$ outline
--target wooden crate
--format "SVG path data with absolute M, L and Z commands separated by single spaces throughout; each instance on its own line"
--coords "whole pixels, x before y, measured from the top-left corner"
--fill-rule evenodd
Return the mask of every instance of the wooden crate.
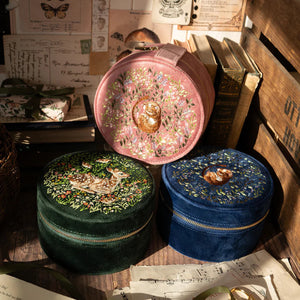
M 268 164 L 272 171 L 276 185 L 273 207 L 273 211 L 295 257 L 296 261 L 300 266 L 300 181 L 299 177 L 300 171 L 300 84 L 298 80 L 300 69 L 300 18 L 300 2 L 296 0 L 285 1 L 281 0 L 247 0 L 246 14 L 253 23 L 253 29 L 244 28 L 241 37 L 241 44 L 257 64 L 262 73 L 262 81 L 251 107 L 251 112 L 248 117 L 240 141 L 240 145 L 249 151 L 254 150 Z
M 293 76 L 250 30 L 246 29 L 243 32 L 243 38 L 241 42 L 243 46 L 254 59 L 263 74 L 263 79 L 259 91 L 259 96 L 257 106 L 270 127 L 274 130 L 280 140 L 285 146 L 299 168 L 300 166 L 300 84 Z

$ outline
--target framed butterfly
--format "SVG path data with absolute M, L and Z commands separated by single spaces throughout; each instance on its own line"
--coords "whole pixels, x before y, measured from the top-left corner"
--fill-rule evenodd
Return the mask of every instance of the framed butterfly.
M 50 18 L 56 17 L 60 19 L 62 19 L 66 17 L 66 12 L 69 8 L 69 4 L 63 4 L 57 7 L 56 8 L 49 5 L 45 3 L 41 3 L 41 7 L 44 12 L 44 14 L 47 19 L 52 19 Z

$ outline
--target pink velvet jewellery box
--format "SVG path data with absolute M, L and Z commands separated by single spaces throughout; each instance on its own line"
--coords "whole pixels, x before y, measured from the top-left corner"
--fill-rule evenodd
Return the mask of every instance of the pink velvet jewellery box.
M 214 104 L 214 88 L 208 72 L 202 62 L 184 48 L 171 44 L 165 44 L 152 48 L 148 51 L 138 51 L 118 61 L 105 75 L 100 83 L 96 92 L 94 103 L 95 118 L 99 129 L 106 141 L 116 152 L 153 165 L 161 165 L 179 159 L 189 152 L 196 144 L 207 126 Z

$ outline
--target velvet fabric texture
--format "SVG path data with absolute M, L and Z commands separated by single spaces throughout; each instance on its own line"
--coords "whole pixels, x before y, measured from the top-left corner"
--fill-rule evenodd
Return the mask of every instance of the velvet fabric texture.
M 154 181 L 149 171 L 139 163 L 134 160 L 115 153 L 83 152 L 75 152 L 60 157 L 49 163 L 45 168 L 39 179 L 37 191 L 38 219 L 40 242 L 42 247 L 48 256 L 61 265 L 74 272 L 85 274 L 104 274 L 122 270 L 139 261 L 147 249 L 151 233 L 151 220 L 153 212 L 155 189 Z
M 116 152 L 153 165 L 160 165 L 177 160 L 191 151 L 194 147 L 207 126 L 214 104 L 215 93 L 210 75 L 202 62 L 184 48 L 171 44 L 153 46 L 151 51 L 137 51 L 114 64 L 101 81 L 96 92 L 94 103 L 94 113 L 98 128 L 107 142 Z
M 206 261 L 212 261 L 217 262 L 236 259 L 248 254 L 254 249 L 262 232 L 264 221 L 268 213 L 273 193 L 273 181 L 267 169 L 258 161 L 252 157 L 238 151 L 230 149 L 225 149 L 220 151 L 189 160 L 183 160 L 167 164 L 162 169 L 162 180 L 160 192 L 160 202 L 157 216 L 158 228 L 164 240 L 176 250 L 190 257 Z
M 90 240 L 86 239 L 86 235 L 75 235 L 70 236 L 68 232 L 59 232 L 52 227 L 48 226 L 42 217 L 38 214 L 39 237 L 41 246 L 47 255 L 54 261 L 72 272 L 83 274 L 96 274 L 98 275 L 116 272 L 126 269 L 131 265 L 139 262 L 144 256 L 149 244 L 151 233 L 151 221 L 146 226 L 146 227 L 136 234 L 124 239 L 114 241 L 102 240 L 102 236 L 89 236 Z

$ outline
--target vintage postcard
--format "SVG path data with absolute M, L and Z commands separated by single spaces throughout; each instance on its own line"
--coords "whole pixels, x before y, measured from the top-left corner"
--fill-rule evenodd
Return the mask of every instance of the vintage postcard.
M 89 63 L 90 43 L 91 39 L 90 35 L 6 35 L 4 38 L 4 46 L 5 64 L 8 77 L 21 78 L 29 83 L 38 84 L 45 84 L 53 86 L 69 86 L 77 88 L 86 87 L 94 87 L 98 85 L 99 81 L 99 76 L 95 76 L 89 75 Z

